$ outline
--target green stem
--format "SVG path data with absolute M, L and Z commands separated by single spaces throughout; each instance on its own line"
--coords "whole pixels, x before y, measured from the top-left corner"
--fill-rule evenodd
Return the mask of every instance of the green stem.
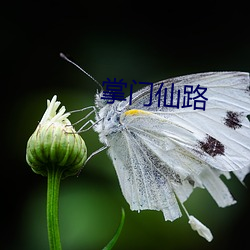
M 47 222 L 48 236 L 50 248 L 50 250 L 61 250 L 60 234 L 59 229 L 59 210 L 58 212 L 59 205 L 58 207 L 59 199 L 59 194 L 60 182 L 62 173 L 61 169 L 57 167 L 52 167 L 54 168 L 48 168 L 48 173 L 47 194 Z

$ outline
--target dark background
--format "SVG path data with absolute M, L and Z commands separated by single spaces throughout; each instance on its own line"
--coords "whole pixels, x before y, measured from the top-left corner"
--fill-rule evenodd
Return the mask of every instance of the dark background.
M 123 79 L 128 82 L 132 80 L 154 82 L 170 77 L 199 72 L 229 70 L 249 71 L 250 65 L 249 21 L 248 6 L 235 2 L 227 2 L 227 5 L 219 6 L 217 2 L 195 2 L 194 6 L 177 2 L 96 1 L 79 3 L 72 1 L 65 2 L 55 1 L 28 2 L 21 1 L 1 4 L 1 78 L 2 96 L 1 100 L 2 164 L 2 208 L 1 239 L 2 249 L 48 250 L 45 207 L 46 203 L 46 178 L 33 173 L 25 160 L 26 144 L 29 137 L 34 131 L 46 108 L 46 99 L 51 99 L 55 93 L 68 111 L 93 105 L 97 86 L 92 80 L 59 57 L 59 52 L 64 52 L 100 82 L 110 78 Z M 114 168 L 104 151 L 89 161 L 79 177 L 70 177 L 62 181 L 60 195 L 60 224 L 63 250 L 100 249 L 110 240 L 120 222 L 121 206 L 125 208 L 126 216 L 125 225 L 120 238 L 114 249 L 225 249 L 233 245 L 241 249 L 248 249 L 247 242 L 249 235 L 249 189 L 240 184 L 235 177 L 225 181 L 238 202 L 233 206 L 223 209 L 218 207 L 205 190 L 196 190 L 185 204 L 189 212 L 206 224 L 212 231 L 214 239 L 210 244 L 190 229 L 185 216 L 173 222 L 165 222 L 161 212 L 153 211 L 132 212 L 122 196 Z M 89 154 L 101 147 L 96 134 L 90 131 L 82 135 L 87 145 Z M 76 121 L 82 114 L 72 116 L 71 121 Z M 245 180 L 246 186 L 250 186 L 249 176 Z

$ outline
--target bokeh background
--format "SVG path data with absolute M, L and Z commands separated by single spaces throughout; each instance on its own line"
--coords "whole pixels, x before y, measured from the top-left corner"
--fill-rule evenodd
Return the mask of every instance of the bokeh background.
M 133 80 L 154 82 L 170 77 L 199 72 L 229 70 L 250 71 L 250 53 L 248 5 L 227 1 L 227 5 L 219 6 L 218 1 L 200 2 L 195 1 L 195 5 L 171 2 L 143 1 L 88 1 L 76 2 L 72 1 L 10 2 L 1 3 L 0 37 L 1 53 L 1 127 L 2 140 L 1 151 L 1 193 L 2 197 L 1 208 L 1 249 L 47 250 L 48 246 L 46 226 L 46 178 L 33 173 L 25 161 L 26 142 L 35 129 L 46 107 L 46 99 L 51 99 L 55 93 L 68 111 L 93 105 L 97 86 L 92 80 L 59 57 L 60 51 L 66 54 L 100 82 L 113 77 L 129 82 Z M 225 181 L 238 202 L 233 206 L 223 209 L 218 207 L 205 190 L 196 190 L 186 203 L 187 210 L 210 228 L 215 238 L 210 244 L 189 228 L 186 215 L 173 222 L 165 222 L 161 212 L 153 211 L 132 212 L 122 196 L 116 174 L 105 151 L 90 159 L 79 177 L 72 177 L 62 180 L 60 194 L 60 225 L 63 250 L 102 249 L 111 238 L 119 224 L 122 206 L 126 211 L 126 219 L 122 233 L 114 249 L 225 249 L 234 244 L 239 249 L 248 249 L 249 229 L 249 196 L 250 176 L 245 179 L 246 188 L 234 178 Z M 87 145 L 89 154 L 102 146 L 93 130 L 82 134 Z M 76 121 L 84 114 L 75 114 L 70 120 Z

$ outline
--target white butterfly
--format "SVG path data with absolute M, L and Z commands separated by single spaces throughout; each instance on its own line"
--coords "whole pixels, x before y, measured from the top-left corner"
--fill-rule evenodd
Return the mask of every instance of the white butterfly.
M 250 89 L 249 74 L 242 72 L 209 72 L 178 77 L 160 81 L 154 84 L 152 93 L 149 85 L 133 94 L 133 101 L 131 106 L 128 101 L 116 101 L 112 104 L 108 104 L 106 99 L 102 99 L 102 92 L 96 94 L 95 106 L 91 112 L 81 120 L 88 118 L 91 113 L 96 112 L 96 122 L 88 121 L 79 131 L 85 131 L 84 127 L 90 122 L 97 133 L 104 147 L 91 154 L 87 160 L 97 153 L 106 148 L 113 162 L 123 194 L 130 206 L 131 210 L 161 210 L 166 220 L 173 221 L 181 216 L 180 204 L 187 215 L 192 229 L 196 231 L 210 242 L 213 237 L 209 229 L 188 212 L 183 204 L 196 187 L 205 188 L 220 207 L 225 207 L 236 202 L 230 193 L 227 187 L 219 177 L 223 175 L 229 178 L 232 172 L 241 182 L 250 171 Z M 161 96 L 160 103 L 164 102 L 165 88 L 170 94 L 174 83 L 173 93 L 175 97 L 174 104 L 177 100 L 178 89 L 182 94 L 186 85 L 203 88 L 207 88 L 205 95 L 207 99 L 205 111 L 200 109 L 194 110 L 193 106 L 179 109 L 162 105 L 158 106 L 159 96 Z M 62 57 L 73 64 L 99 84 L 96 80 L 77 65 L 61 54 Z M 180 104 L 185 103 L 187 96 L 181 95 Z M 143 105 L 152 98 L 152 106 Z
M 108 104 L 101 97 L 102 93 L 96 95 L 96 122 L 93 128 L 99 135 L 100 141 L 108 148 L 108 152 L 113 162 L 123 194 L 132 210 L 161 210 L 166 220 L 173 221 L 182 215 L 177 200 L 182 204 L 188 216 L 192 228 L 209 241 L 213 239 L 210 230 L 193 217 L 189 215 L 183 205 L 195 187 L 206 188 L 220 207 L 224 207 L 236 203 L 228 189 L 219 176 L 224 174 L 228 179 L 232 171 L 241 182 L 250 170 L 250 123 L 247 117 L 250 113 L 250 89 L 248 73 L 236 72 L 210 72 L 190 75 L 169 79 L 155 83 L 153 90 L 153 100 L 151 106 L 143 106 L 150 99 L 150 87 L 148 86 L 134 93 L 132 106 L 126 101 L 116 101 L 112 104 Z M 170 91 L 173 82 L 175 89 L 183 90 L 184 85 L 198 85 L 207 88 L 206 97 L 206 110 L 195 110 L 191 107 L 177 109 L 169 107 L 157 106 L 158 99 L 155 94 L 163 82 L 162 95 L 165 88 Z M 180 96 L 181 104 L 184 96 Z

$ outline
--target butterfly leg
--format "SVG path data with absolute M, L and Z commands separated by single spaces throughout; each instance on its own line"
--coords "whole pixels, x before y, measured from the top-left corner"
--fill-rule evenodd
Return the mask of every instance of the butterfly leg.
M 95 106 L 91 106 L 87 107 L 77 110 L 70 111 L 70 114 L 78 112 L 83 112 L 83 111 L 91 109 L 91 111 L 82 118 L 73 124 L 72 125 L 74 126 L 80 123 L 90 117 L 93 113 L 97 116 L 97 112 Z M 98 122 L 100 121 L 94 122 L 93 120 L 89 120 L 81 126 L 78 130 L 77 133 L 79 133 L 87 131 L 93 127 L 97 122 Z M 90 126 L 86 128 L 86 127 L 88 124 L 92 124 Z
M 80 127 L 80 129 L 78 129 L 77 133 L 80 133 L 88 131 L 90 129 L 99 122 L 99 120 L 95 122 L 91 120 L 88 120 L 87 122 Z M 90 124 L 91 122 L 91 125 L 89 127 L 85 128 L 88 124 Z
M 90 155 L 86 160 L 84 163 L 84 164 L 79 171 L 78 170 L 77 176 L 79 176 L 83 168 L 90 159 L 95 155 L 99 153 L 108 148 L 108 146 L 104 146 L 102 147 L 90 154 Z
M 96 113 L 96 108 L 93 106 L 88 106 L 90 107 L 86 107 L 78 110 L 70 111 L 70 114 L 78 112 L 82 112 L 89 109 L 92 109 L 88 114 L 72 125 L 75 125 L 79 123 L 88 118 L 91 114 L 95 113 L 96 115 L 97 111 Z
M 95 155 L 99 153 L 108 148 L 108 146 L 102 146 L 102 147 L 90 154 L 90 155 L 85 162 L 84 164 L 85 166 L 87 162 Z

